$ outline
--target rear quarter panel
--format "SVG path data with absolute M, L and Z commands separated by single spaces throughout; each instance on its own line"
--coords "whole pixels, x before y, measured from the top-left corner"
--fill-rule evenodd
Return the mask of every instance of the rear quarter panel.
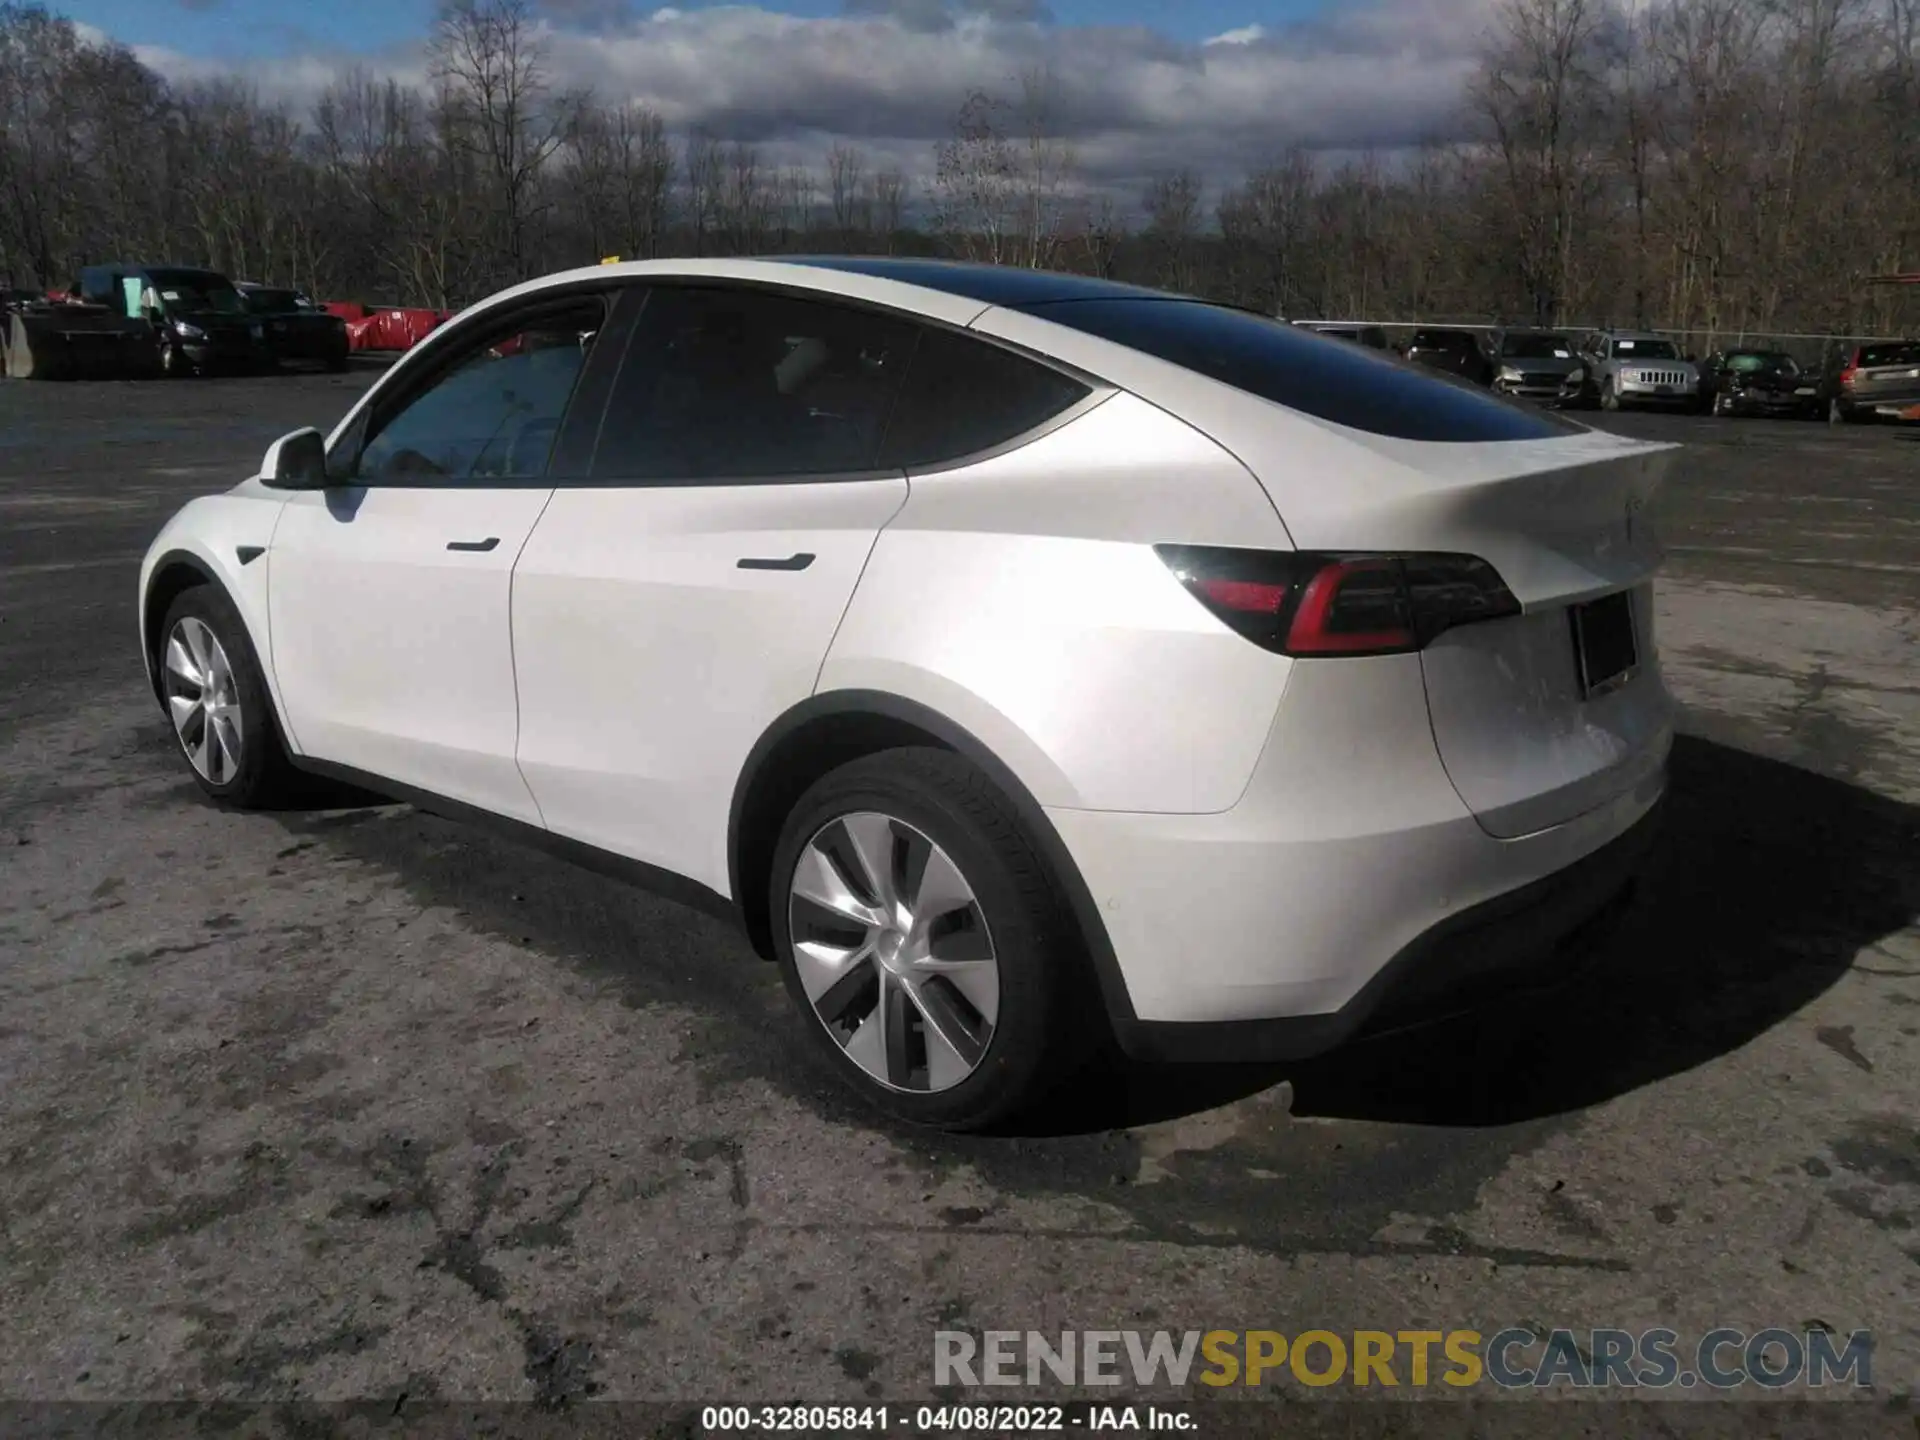
M 1242 465 L 1191 427 L 1133 395 L 1120 394 L 1023 447 L 972 464 L 910 475 L 908 504 L 881 534 L 821 672 L 818 690 L 873 689 L 919 701 L 967 729 L 1010 766 L 1043 806 L 1183 813 L 1219 812 L 1235 804 L 1255 768 L 1291 665 L 1227 630 L 1187 593 L 1150 548 L 1159 541 L 1288 549 L 1285 531 L 1264 492 Z

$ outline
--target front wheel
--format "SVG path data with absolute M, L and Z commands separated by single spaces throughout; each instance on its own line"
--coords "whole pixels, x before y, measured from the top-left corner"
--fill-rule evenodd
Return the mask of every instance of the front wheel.
M 188 589 L 175 599 L 164 618 L 157 660 L 161 698 L 178 743 L 201 789 L 211 797 L 243 808 L 264 808 L 284 800 L 295 788 L 296 773 L 287 758 L 260 668 L 243 621 L 225 592 L 208 583 Z
M 175 379 L 187 377 L 193 373 L 193 368 L 181 345 L 171 335 L 164 335 L 160 341 L 159 367 L 162 378 Z
M 814 784 L 789 816 L 776 851 L 770 898 L 777 952 L 791 994 L 805 1013 L 807 1027 L 837 1072 L 870 1102 L 903 1120 L 955 1130 L 983 1129 L 1036 1106 L 1087 1054 L 1104 1014 L 1084 953 L 1047 866 L 1030 843 L 1008 799 L 974 766 L 948 751 L 906 747 L 853 761 Z
M 1613 380 L 1609 378 L 1603 384 L 1600 397 L 1600 404 L 1603 411 L 1612 412 L 1617 412 L 1622 408 L 1621 401 Z

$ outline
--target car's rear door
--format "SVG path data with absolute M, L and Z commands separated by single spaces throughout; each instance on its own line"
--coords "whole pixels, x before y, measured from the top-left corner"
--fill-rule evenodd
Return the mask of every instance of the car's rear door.
M 451 333 L 403 373 L 390 396 L 377 393 L 328 461 L 341 477 L 323 491 L 296 492 L 284 507 L 269 548 L 270 645 L 291 731 L 305 755 L 535 824 L 540 817 L 513 758 L 518 730 L 509 616 L 514 562 L 551 495 L 550 456 L 565 452 L 570 405 L 605 326 L 606 296 L 588 293 L 527 302 L 478 328 Z
M 825 299 L 714 283 L 649 286 L 617 374 L 591 461 L 580 478 L 557 477 L 555 493 L 515 568 L 512 631 L 519 692 L 519 765 L 552 831 L 700 881 L 727 894 L 726 831 L 734 784 L 756 740 L 782 712 L 811 695 L 823 660 L 879 532 L 907 499 L 904 473 L 875 465 L 887 416 L 920 332 L 914 321 Z

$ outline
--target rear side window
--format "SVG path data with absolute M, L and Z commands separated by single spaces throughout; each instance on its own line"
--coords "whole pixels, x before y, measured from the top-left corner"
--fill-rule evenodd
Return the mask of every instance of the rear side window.
M 877 469 L 876 453 L 919 330 L 909 322 L 848 307 L 748 289 L 660 286 L 649 293 L 609 400 L 593 462 L 593 477 L 601 480 L 678 483 L 860 473 Z
M 1089 387 L 1069 376 L 985 342 L 936 328 L 924 332 L 882 447 L 882 463 L 888 468 L 912 468 L 950 462 L 1002 445 L 1056 417 L 1089 394 Z
M 1583 427 L 1375 351 L 1331 340 L 1246 312 L 1186 300 L 1077 301 L 1030 307 L 1037 316 L 1148 354 L 1299 412 L 1357 430 L 1398 439 L 1454 443 L 1533 440 L 1580 432 Z
M 1903 342 L 1863 347 L 1858 364 L 1863 367 L 1871 367 L 1907 364 L 1920 364 L 1920 343 Z

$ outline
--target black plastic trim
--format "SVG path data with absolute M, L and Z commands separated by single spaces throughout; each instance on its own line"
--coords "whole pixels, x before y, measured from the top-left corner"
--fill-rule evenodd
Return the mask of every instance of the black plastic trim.
M 1404 947 L 1340 1010 L 1321 1014 L 1227 1022 L 1116 1021 L 1116 1038 L 1125 1053 L 1136 1060 L 1160 1063 L 1247 1063 L 1305 1059 L 1348 1042 L 1421 1027 L 1472 1010 L 1483 1002 L 1549 988 L 1576 976 L 1629 906 L 1640 869 L 1659 832 L 1664 800 L 1613 841 L 1562 870 L 1447 918 Z
M 763 734 L 743 764 L 730 808 L 728 839 L 729 886 L 737 898 L 743 894 L 741 870 L 741 819 L 765 760 L 785 738 L 811 722 L 835 715 L 871 715 L 902 722 L 929 734 L 978 767 L 1006 795 L 1065 895 L 1096 973 L 1105 1010 L 1116 1027 L 1132 1022 L 1135 1013 L 1103 920 L 1082 875 L 1044 810 L 1009 767 L 972 733 L 926 705 L 886 692 L 850 688 L 818 694 L 786 711 Z
M 363 790 L 543 851 L 586 869 L 624 882 L 736 925 L 740 919 L 734 903 L 698 881 L 470 804 L 331 761 L 289 755 L 295 769 Z
M 256 545 L 241 545 L 236 547 L 236 556 L 240 565 L 245 566 L 251 563 L 265 553 L 265 547 Z

